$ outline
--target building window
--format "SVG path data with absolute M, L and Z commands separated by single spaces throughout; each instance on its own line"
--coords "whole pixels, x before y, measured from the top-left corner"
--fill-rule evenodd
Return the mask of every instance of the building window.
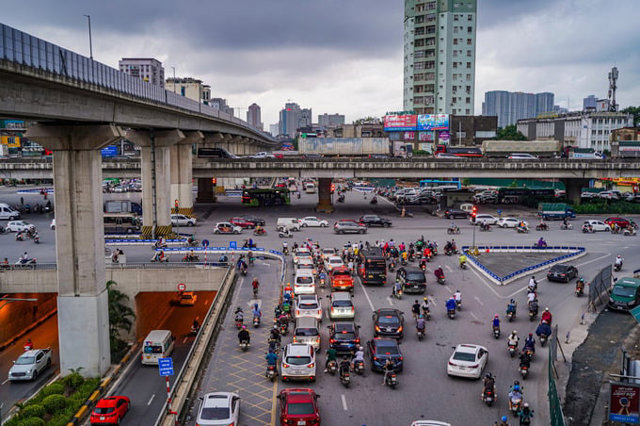
M 465 110 L 467 115 L 470 115 L 470 109 L 467 109 Z
M 467 45 L 472 45 L 472 39 L 467 39 Z
M 467 27 L 467 31 L 468 33 L 472 33 L 473 32 L 473 28 L 474 27 L 471 26 Z
M 452 93 L 455 94 L 457 93 L 457 86 L 453 85 L 455 86 L 452 86 Z M 456 78 L 454 74 L 454 79 Z
M 458 78 L 458 74 L 455 73 L 452 75 L 454 80 L 456 80 Z
M 471 57 L 472 55 L 472 54 L 471 50 L 467 50 L 467 57 Z
M 457 57 L 458 56 L 458 52 L 457 50 L 453 50 L 453 57 Z
M 471 80 L 471 74 L 466 74 L 466 80 Z
M 453 68 L 457 68 L 457 62 L 453 62 Z
M 473 21 L 473 17 L 470 13 L 467 18 L 469 22 L 470 21 Z
M 469 104 L 470 102 L 470 97 L 466 97 L 466 103 Z
M 458 45 L 458 39 L 456 38 L 453 39 L 453 44 L 456 45 Z
M 466 68 L 469 69 L 471 68 L 471 63 L 469 62 L 466 63 Z
M 452 110 L 452 114 L 456 114 L 456 110 L 454 107 Z
M 457 101 L 457 97 L 452 97 L 452 103 L 456 103 Z

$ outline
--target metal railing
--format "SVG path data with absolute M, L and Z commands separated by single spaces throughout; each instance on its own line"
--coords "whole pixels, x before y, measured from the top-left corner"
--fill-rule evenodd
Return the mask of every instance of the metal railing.
M 600 270 L 588 285 L 588 312 L 597 312 L 599 306 L 608 301 L 608 292 L 611 288 L 613 280 L 613 274 L 612 265 L 609 265 Z
M 214 117 L 231 122 L 255 132 L 265 139 L 276 143 L 273 137 L 237 118 L 210 106 L 198 102 L 126 74 L 116 69 L 6 25 L 0 23 L 0 60 L 4 60 L 49 73 L 65 77 L 78 82 L 90 84 L 134 97 Z

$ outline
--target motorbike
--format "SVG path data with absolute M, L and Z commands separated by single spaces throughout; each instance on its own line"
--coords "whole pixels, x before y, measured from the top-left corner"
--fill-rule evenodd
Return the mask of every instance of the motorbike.
M 525 365 L 520 365 L 519 367 L 519 371 L 521 375 L 523 380 L 526 380 L 527 374 L 528 376 L 529 367 Z
M 534 321 L 537 316 L 537 311 L 535 310 L 529 309 L 529 319 L 530 321 Z
M 168 263 L 169 259 L 168 256 L 161 257 L 157 254 L 151 258 L 151 262 L 160 262 L 160 263 L 164 262 Z
M 267 235 L 267 231 L 265 229 L 262 229 L 258 230 L 254 230 L 253 233 L 254 236 L 265 236 Z
M 33 350 L 34 346 L 32 342 L 29 342 L 25 343 L 23 348 L 25 353 L 26 352 L 32 350 Z
M 363 361 L 355 361 L 354 364 L 354 371 L 356 374 L 363 375 L 365 370 L 365 366 Z
M 403 257 L 400 262 L 401 262 L 401 266 L 406 266 L 408 264 L 407 260 Z
M 278 373 L 275 365 L 268 365 L 267 368 L 265 376 L 271 381 L 273 382 L 275 379 Z
M 38 235 L 35 235 L 33 238 L 33 242 L 36 244 L 39 244 L 40 243 L 40 239 Z
M 481 223 L 480 226 L 480 231 L 486 232 L 491 231 L 491 227 L 490 225 L 485 223 Z
M 235 321 L 236 328 L 238 329 L 242 328 L 243 324 L 243 319 L 240 319 L 236 318 Z
M 242 351 L 244 352 L 248 350 L 250 345 L 248 341 L 244 340 L 240 342 L 239 345 Z
M 335 360 L 332 360 L 328 362 L 327 366 L 327 370 L 329 374 L 334 375 L 336 374 L 338 368 L 337 363 Z
M 576 287 L 575 292 L 576 297 L 579 297 L 583 295 L 584 291 L 584 281 L 583 279 L 579 279 L 576 283 Z
M 187 246 L 192 247 L 198 247 L 200 245 L 200 241 L 195 239 L 189 239 L 187 242 Z
M 585 233 L 594 233 L 593 228 L 587 225 L 583 225 L 582 228 L 582 232 Z
M 338 198 L 337 201 L 341 203 L 344 203 L 345 199 L 345 196 L 341 194 Z
M 625 227 L 623 234 L 625 236 L 635 236 L 637 232 L 635 228 L 630 229 L 626 228 Z
M 199 262 L 199 257 L 195 255 L 190 255 L 188 254 L 184 256 L 182 260 L 184 262 Z
M 283 323 L 279 325 L 279 330 L 281 335 L 283 336 L 288 334 L 288 325 L 287 323 Z
M 426 262 L 420 262 L 420 268 L 423 272 L 426 271 Z
M 429 321 L 431 317 L 430 315 L 430 311 L 427 307 L 426 311 L 423 307 L 423 314 L 426 320 Z
M 446 281 L 445 277 L 446 276 L 442 275 L 437 278 L 437 282 L 442 285 L 444 285 Z
M 35 258 L 28 258 L 30 259 L 22 260 L 23 259 L 18 260 L 15 264 L 15 266 L 20 267 L 28 267 L 33 266 L 34 268 L 38 260 Z
M 460 262 L 459 267 L 460 265 L 460 269 L 466 269 L 466 261 L 464 262 Z
M 518 226 L 516 227 L 517 233 L 528 233 L 529 231 L 528 227 L 525 226 L 525 227 Z
M 614 266 L 614 271 L 617 272 L 621 271 L 622 265 L 622 263 L 615 263 Z
M 258 292 L 258 287 L 254 287 L 253 290 L 253 297 L 256 298 L 257 298 Z
M 488 389 L 484 389 L 483 392 L 482 397 L 483 401 L 486 405 L 490 407 L 496 399 L 494 390 Z
M 391 387 L 393 390 L 397 385 L 397 376 L 395 372 L 389 372 L 386 376 L 385 381 L 385 385 Z
M 569 223 L 567 224 L 562 224 L 560 227 L 561 230 L 571 230 L 573 229 L 573 225 Z
M 293 234 L 288 230 L 282 230 L 278 232 L 279 239 L 280 238 L 292 238 L 293 236 Z
M 462 302 L 461 299 L 456 299 L 456 307 L 458 311 L 460 311 L 462 306 Z
M 340 375 L 340 383 L 346 387 L 350 387 L 349 386 L 351 382 L 350 373 L 347 371 L 342 371 Z
M 402 297 L 402 293 L 403 293 L 401 289 L 396 291 L 393 294 L 396 299 L 400 300 Z
M 200 326 L 195 327 L 192 325 L 190 329 L 190 331 L 189 335 L 192 336 L 196 336 L 198 334 L 200 327 Z
M 452 234 L 460 234 L 460 230 L 459 227 L 449 227 L 447 230 L 447 234 L 451 235 Z
M 508 313 L 507 311 L 507 318 L 509 322 L 512 322 L 515 317 L 515 313 L 513 311 L 509 311 Z
M 284 247 L 283 249 L 283 253 L 285 256 L 289 255 L 289 251 L 288 247 Z
M 395 261 L 391 261 L 389 265 L 389 271 L 393 272 L 395 269 Z
M 425 337 L 425 331 L 424 327 L 423 329 L 416 328 L 416 331 L 419 342 L 420 341 Z
M 370 204 L 373 204 L 374 205 L 378 203 L 377 199 L 375 196 L 370 200 Z
M 448 309 L 447 312 L 448 316 L 450 319 L 454 319 L 456 314 L 456 313 L 455 309 Z
M 547 344 L 548 336 L 544 334 L 543 334 L 542 333 L 539 337 L 541 346 L 545 346 L 546 342 Z
M 517 351 L 517 344 L 508 344 L 508 349 L 510 357 L 512 357 L 513 358 Z
M 536 231 L 548 231 L 549 229 L 547 224 L 545 223 L 541 223 L 537 225 L 536 226 Z
M 500 336 L 500 328 L 498 327 L 493 327 L 493 334 L 495 339 L 498 339 Z
M 255 315 L 253 318 L 253 325 L 255 328 L 259 327 L 261 320 L 259 315 Z
M 242 267 L 241 269 L 241 273 L 244 277 L 245 275 L 246 277 L 247 273 L 248 268 L 246 267 Z
M 510 408 L 514 416 L 517 416 L 519 411 L 520 411 L 522 403 L 522 399 L 521 397 L 517 398 L 511 398 L 511 408 Z

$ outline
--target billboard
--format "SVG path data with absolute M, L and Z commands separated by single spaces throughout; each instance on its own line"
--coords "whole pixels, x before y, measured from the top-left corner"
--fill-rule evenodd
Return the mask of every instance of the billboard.
M 111 145 L 101 149 L 101 154 L 103 158 L 111 157 L 115 157 L 119 155 L 119 147 L 117 146 Z
M 416 125 L 417 115 L 386 115 L 384 118 L 384 132 L 401 131 L 416 131 Z
M 422 142 L 432 142 L 435 140 L 434 133 L 435 132 L 420 132 L 419 135 L 419 141 Z
M 20 148 L 21 146 L 21 138 L 18 136 L 3 136 L 2 135 L 1 140 L 2 145 L 6 145 L 9 148 Z
M 640 388 L 637 384 L 627 383 L 610 382 L 610 390 L 609 417 L 610 421 L 632 424 L 638 424 L 640 417 Z
M 420 130 L 430 131 L 435 130 L 449 130 L 449 114 L 425 114 L 417 116 L 417 129 Z
M 440 131 L 438 135 L 438 139 L 444 143 L 448 143 L 450 140 L 450 133 L 447 131 Z

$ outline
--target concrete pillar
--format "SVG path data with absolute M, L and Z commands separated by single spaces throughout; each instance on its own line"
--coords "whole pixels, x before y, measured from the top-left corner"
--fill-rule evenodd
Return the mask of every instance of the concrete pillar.
M 562 179 L 565 186 L 566 193 L 566 197 L 568 201 L 576 205 L 581 203 L 581 197 L 582 188 L 588 187 L 589 179 L 579 178 L 573 178 L 569 179 Z
M 198 190 L 197 195 L 196 202 L 201 203 L 212 203 L 216 201 L 216 198 L 214 194 L 214 189 L 211 178 L 198 178 L 198 187 L 197 185 Z
M 120 129 L 113 125 L 46 126 L 36 125 L 29 128 L 26 136 L 53 151 L 53 167 L 56 215 L 56 251 L 58 290 L 58 325 L 61 373 L 65 375 L 78 368 L 84 376 L 91 377 L 100 376 L 108 370 L 110 359 L 108 297 L 105 284 L 104 239 L 102 184 L 102 161 L 99 149 L 115 142 L 122 137 Z
M 182 141 L 175 145 L 171 146 L 171 199 L 174 203 L 172 208 L 175 213 L 175 200 L 178 200 L 179 204 L 178 212 L 189 216 L 193 215 L 193 203 L 192 186 L 193 174 L 192 145 L 198 143 L 204 139 L 204 136 L 200 131 L 186 133 L 186 138 Z
M 174 205 L 174 200 L 170 200 L 171 194 L 170 188 L 171 168 L 170 147 L 185 139 L 183 132 L 178 129 L 174 130 L 131 130 L 127 131 L 127 138 L 141 147 L 141 172 L 143 189 L 142 194 L 143 221 L 142 238 L 154 238 L 171 234 L 172 230 L 170 218 L 170 212 Z
M 331 190 L 332 178 L 319 178 L 318 191 L 318 203 L 315 209 L 316 212 L 331 213 L 334 211 L 331 198 Z M 302 190 L 302 188 L 299 189 Z

